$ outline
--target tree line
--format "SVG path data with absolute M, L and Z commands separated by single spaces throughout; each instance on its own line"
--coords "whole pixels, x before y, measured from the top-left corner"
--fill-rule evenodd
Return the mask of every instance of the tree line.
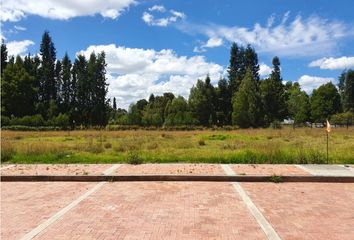
M 56 58 L 56 49 L 48 31 L 45 31 L 41 41 L 39 55 L 31 56 L 29 53 L 26 57 L 16 56 L 10 56 L 8 60 L 6 44 L 2 43 L 1 48 L 1 103 L 2 125 L 24 125 L 35 126 L 52 125 L 64 127 L 74 127 L 80 125 L 87 126 L 105 126 L 109 119 L 109 102 L 106 97 L 108 89 L 108 85 L 106 82 L 106 73 L 105 52 L 97 53 L 92 52 L 88 60 L 84 55 L 78 55 L 72 64 L 67 52 L 61 60 Z
M 157 127 L 166 126 L 222 126 L 235 125 L 243 128 L 275 126 L 285 119 L 293 119 L 294 125 L 301 125 L 310 122 L 324 123 L 326 119 L 331 119 L 340 124 L 347 124 L 352 123 L 354 116 L 354 71 L 350 69 L 343 71 L 339 78 L 338 87 L 330 82 L 314 89 L 311 95 L 302 90 L 297 82 L 288 82 L 284 85 L 281 73 L 281 66 L 279 57 L 274 57 L 272 61 L 273 68 L 270 76 L 262 80 L 259 75 L 259 68 L 257 52 L 250 45 L 242 46 L 235 43 L 231 46 L 227 78 L 220 78 L 216 86 L 212 84 L 208 74 L 204 80 L 199 79 L 191 89 L 188 99 L 168 92 L 160 96 L 150 95 L 149 99 L 141 99 L 130 105 L 128 110 L 117 108 L 116 98 L 111 102 L 107 97 L 107 93 L 105 53 L 92 53 L 88 60 L 82 55 L 78 55 L 73 64 L 67 54 L 60 60 L 56 59 L 56 50 L 53 42 L 47 30 L 42 37 L 39 56 L 12 57 L 8 59 L 6 45 L 2 42 L 1 49 L 1 92 L 2 100 L 1 105 L 2 125 L 21 125 L 40 126 L 44 125 L 68 127 L 83 126 L 87 127 L 111 125 L 124 125 L 153 126 Z

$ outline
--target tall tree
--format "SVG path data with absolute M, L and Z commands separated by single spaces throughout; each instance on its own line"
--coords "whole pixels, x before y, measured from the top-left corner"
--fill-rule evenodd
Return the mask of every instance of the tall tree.
M 55 66 L 55 76 L 54 74 L 55 82 L 55 92 L 56 90 L 55 97 L 56 97 L 55 102 L 57 106 L 61 105 L 62 101 L 63 101 L 61 93 L 62 93 L 62 89 L 63 85 L 62 79 L 63 75 L 62 70 L 62 64 L 60 60 L 57 60 Z
M 55 72 L 56 50 L 54 44 L 50 35 L 48 31 L 45 31 L 42 37 L 42 40 L 40 46 L 41 65 L 40 70 L 40 98 L 45 108 L 49 106 L 50 100 L 57 100 L 57 95 L 56 97 L 57 92 L 55 80 Z M 42 114 L 45 115 L 45 113 Z
M 354 113 L 354 70 L 349 69 L 345 71 L 341 74 L 339 78 L 339 82 L 338 86 L 340 91 L 341 96 L 343 105 L 343 109 L 345 112 L 349 111 Z
M 114 96 L 113 101 L 113 108 L 116 112 L 117 108 L 116 99 Z
M 6 68 L 8 55 L 7 48 L 6 44 L 5 44 L 2 39 L 1 46 L 1 77 L 5 68 Z
M 297 83 L 292 84 L 288 91 L 289 95 L 287 102 L 288 107 L 289 117 L 294 120 L 294 125 L 299 124 L 305 123 L 305 122 L 310 120 L 310 104 L 309 97 L 306 92 L 301 90 L 299 83 L 295 82 Z
M 258 59 L 257 52 L 256 54 L 254 47 L 253 49 L 249 43 L 244 51 L 244 69 L 250 69 L 252 73 L 253 78 L 257 81 L 259 81 L 260 77 L 259 76 L 259 68 Z M 242 75 L 242 79 L 245 75 L 245 71 Z
M 62 70 L 61 77 L 62 85 L 61 89 L 60 94 L 62 100 L 61 107 L 62 112 L 67 113 L 70 111 L 70 103 L 72 98 L 74 98 L 73 94 L 71 87 L 72 76 L 71 75 L 72 66 L 71 61 L 67 53 L 66 52 L 62 60 Z
M 281 74 L 280 69 L 280 61 L 278 57 L 274 57 L 272 62 L 273 64 L 273 69 L 270 77 L 262 81 L 261 82 L 261 93 L 263 108 L 265 116 L 265 121 L 267 125 L 274 121 L 282 121 L 287 116 L 286 95 L 284 86 L 282 82 Z
M 338 113 L 341 109 L 341 101 L 340 96 L 336 87 L 330 82 L 329 83 L 322 85 L 317 89 L 313 90 L 313 92 L 311 98 L 311 116 L 313 121 L 318 122 L 325 122 L 327 118 L 328 119 L 329 119 L 331 115 Z
M 88 63 L 84 55 L 78 55 L 76 59 L 74 64 L 73 77 L 75 80 L 75 90 L 76 96 L 74 102 L 75 105 L 73 114 L 74 114 L 76 119 L 74 119 L 77 124 L 83 124 L 87 126 L 90 124 L 90 86 L 88 75 L 87 67 Z
M 245 76 L 241 83 L 240 88 L 235 97 L 233 103 L 233 110 L 232 117 L 233 123 L 243 128 L 253 127 L 257 127 L 261 125 L 262 121 L 261 116 L 261 108 L 260 110 L 261 101 L 257 81 L 254 77 L 251 69 L 248 68 Z
M 192 112 L 189 109 L 189 107 L 187 102 L 182 96 L 178 96 L 180 97 L 175 98 L 171 101 L 167 103 L 165 113 L 166 117 L 165 118 L 165 124 L 170 126 L 187 125 L 193 125 L 197 123 L 197 121 L 193 116 Z
M 209 76 L 207 76 L 205 80 L 206 81 L 198 80 L 196 86 L 192 87 L 189 98 L 189 104 L 194 115 L 198 119 L 199 123 L 206 126 L 212 124 L 216 124 L 216 118 L 214 102 L 215 102 L 216 96 L 214 87 L 211 85 Z
M 231 122 L 232 105 L 231 102 L 231 94 L 229 90 L 229 86 L 226 80 L 222 78 L 222 79 L 219 80 L 217 89 L 216 90 L 217 99 L 216 106 L 216 112 L 217 124 L 219 125 L 230 124 Z
M 108 90 L 108 85 L 106 81 L 106 70 L 105 53 L 101 52 L 95 57 L 96 61 L 90 60 L 88 64 L 88 73 L 93 75 L 88 78 L 92 79 L 91 88 L 91 92 L 92 104 L 93 106 L 91 116 L 93 125 L 105 126 L 108 121 L 108 116 L 109 102 L 106 97 Z M 94 64 L 94 70 L 91 74 L 91 64 Z M 91 56 L 95 55 L 94 52 Z

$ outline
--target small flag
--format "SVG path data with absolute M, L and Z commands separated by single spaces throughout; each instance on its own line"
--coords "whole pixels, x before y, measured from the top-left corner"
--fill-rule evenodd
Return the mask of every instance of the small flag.
M 331 126 L 328 120 L 326 120 L 326 130 L 328 133 L 331 132 Z

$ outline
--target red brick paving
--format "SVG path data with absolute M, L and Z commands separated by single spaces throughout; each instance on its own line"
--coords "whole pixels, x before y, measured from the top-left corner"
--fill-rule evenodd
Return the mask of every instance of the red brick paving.
M 1 170 L 1 175 L 102 175 L 105 170 L 112 166 L 111 164 L 17 164 L 15 166 Z
M 169 174 L 178 175 L 225 175 L 224 171 L 219 164 L 152 164 L 130 165 L 126 164 L 121 166 L 116 170 L 115 174 L 124 175 L 141 175 L 158 174 L 171 175 Z
M 230 184 L 224 183 L 207 183 L 185 182 L 181 183 L 165 182 L 156 182 L 144 183 L 140 182 L 120 183 L 107 183 L 98 191 L 86 199 L 78 206 L 67 214 L 59 221 L 55 223 L 35 239 L 148 239 L 258 239 L 265 239 L 265 235 L 250 214 Z
M 242 183 L 241 185 L 266 218 L 271 223 L 282 239 L 331 239 L 350 240 L 354 239 L 354 184 L 350 183 L 346 184 L 340 183 L 284 183 L 280 184 L 268 183 Z
M 74 200 L 97 183 L 73 183 L 67 182 L 63 183 L 43 182 L 38 183 L 24 182 L 19 183 L 17 182 L 1 182 L 1 239 L 18 239 L 47 219 Z
M 286 165 L 278 164 L 280 165 L 264 164 L 236 164 L 234 165 L 230 165 L 234 172 L 239 175 L 241 174 L 250 175 L 274 175 L 272 174 L 279 175 L 308 175 L 310 174 L 306 172 L 293 165 Z

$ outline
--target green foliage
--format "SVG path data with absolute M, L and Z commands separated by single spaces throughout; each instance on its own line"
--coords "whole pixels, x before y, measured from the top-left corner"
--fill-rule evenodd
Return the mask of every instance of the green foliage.
M 331 122 L 332 124 L 345 125 L 350 126 L 348 125 L 353 125 L 354 121 L 354 113 L 349 111 L 344 113 L 339 113 L 331 116 Z
M 270 181 L 274 183 L 279 183 L 283 181 L 282 177 L 274 174 L 275 175 L 273 175 L 270 177 Z
M 309 98 L 305 91 L 301 91 L 300 85 L 298 83 L 294 83 L 296 84 L 291 85 L 288 90 L 288 98 L 287 103 L 289 115 L 294 121 L 295 124 L 299 124 L 304 123 L 309 120 L 310 120 L 310 103 Z
M 259 92 L 256 80 L 252 77 L 252 72 L 248 69 L 244 78 L 242 81 L 239 91 L 237 93 L 233 103 L 233 112 L 232 117 L 233 123 L 241 127 L 245 128 L 252 127 L 256 127 L 260 126 L 261 120 L 261 113 L 260 104 L 261 98 L 260 100 Z
M 62 129 L 68 129 L 70 125 L 70 119 L 68 115 L 66 114 L 61 114 L 61 112 L 58 116 L 54 117 L 50 120 L 51 125 L 53 126 L 57 126 L 61 128 Z
M 182 97 L 180 96 L 167 103 L 165 113 L 166 118 L 165 119 L 165 125 L 168 126 L 176 126 L 191 125 L 195 125 L 199 122 L 193 117 L 193 115 L 190 110 L 189 112 L 189 107 L 187 101 Z
M 267 125 L 274 121 L 280 121 L 284 120 L 287 114 L 287 111 L 285 90 L 282 81 L 280 70 L 280 62 L 278 57 L 273 57 L 273 69 L 270 77 L 262 81 L 260 86 L 261 92 L 262 101 L 263 109 L 265 116 L 265 121 Z
M 339 83 L 338 85 L 342 99 L 343 103 L 343 110 L 345 111 L 349 111 L 353 113 L 354 113 L 354 70 L 350 69 L 345 71 L 340 75 L 339 79 Z
M 134 165 L 142 164 L 143 162 L 143 160 L 140 155 L 136 152 L 130 152 L 127 157 L 127 163 Z
M 338 113 L 341 109 L 341 105 L 340 96 L 336 87 L 330 82 L 329 83 L 322 85 L 317 89 L 314 90 L 312 95 L 311 98 L 311 116 L 313 121 L 318 122 L 325 122 L 327 118 L 328 119 L 329 119 L 331 115 Z

